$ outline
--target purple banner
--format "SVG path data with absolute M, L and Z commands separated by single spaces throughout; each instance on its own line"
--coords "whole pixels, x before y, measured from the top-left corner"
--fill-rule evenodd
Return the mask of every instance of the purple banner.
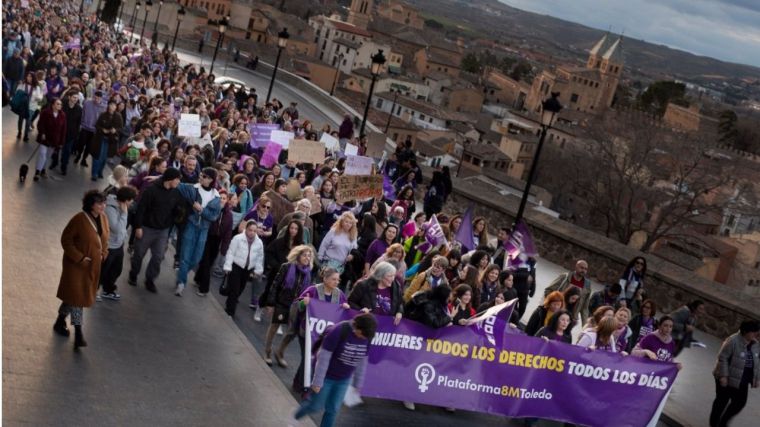
M 504 246 L 506 252 L 504 269 L 515 270 L 519 268 L 528 266 L 527 262 L 529 257 L 536 257 L 538 254 L 533 241 L 532 236 L 525 222 L 520 221 L 515 227 Z
M 393 316 L 377 316 L 378 326 L 369 354 L 369 364 L 361 392 L 363 396 L 414 402 L 514 417 L 534 417 L 591 426 L 654 426 L 677 373 L 677 365 L 602 351 L 592 351 L 563 343 L 515 334 L 506 335 L 507 326 L 498 306 L 488 316 L 482 316 L 469 326 L 452 326 L 433 330 L 414 321 L 402 320 L 398 326 L 393 326 Z M 338 305 L 312 300 L 308 307 L 310 334 L 307 338 L 307 355 L 311 353 L 309 344 L 331 324 L 353 318 L 359 312 L 343 309 Z
M 251 137 L 249 144 L 252 148 L 261 148 L 265 147 L 269 144 L 272 131 L 276 130 L 280 130 L 280 125 L 276 124 L 266 124 L 252 123 L 248 125 L 248 126 Z

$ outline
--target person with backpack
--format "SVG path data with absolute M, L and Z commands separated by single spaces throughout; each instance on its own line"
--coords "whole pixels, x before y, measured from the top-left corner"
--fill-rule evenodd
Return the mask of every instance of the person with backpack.
M 366 313 L 357 316 L 352 320 L 338 323 L 330 329 L 326 330 L 316 354 L 316 361 L 311 388 L 313 393 L 303 402 L 287 425 L 294 426 L 298 425 L 298 419 L 310 414 L 324 410 L 320 427 L 330 427 L 334 425 L 344 398 L 350 384 L 359 390 L 364 380 L 371 340 L 374 338 L 378 323 L 372 314 Z

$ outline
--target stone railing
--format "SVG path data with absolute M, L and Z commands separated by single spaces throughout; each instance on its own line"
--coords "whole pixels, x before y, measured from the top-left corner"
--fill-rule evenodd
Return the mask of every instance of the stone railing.
M 657 302 L 661 314 L 669 312 L 695 299 L 703 299 L 706 304 L 706 315 L 699 318 L 697 327 L 711 334 L 723 338 L 737 331 L 742 320 L 750 318 L 759 319 L 760 296 L 747 294 L 743 291 L 701 277 L 690 271 L 655 256 L 643 253 L 618 242 L 542 213 L 528 209 L 525 215 L 541 257 L 571 270 L 578 259 L 585 259 L 589 264 L 589 274 L 604 284 L 617 281 L 629 260 L 637 256 L 644 256 L 647 260 L 647 273 L 645 288 L 649 297 Z M 510 226 L 519 207 L 519 198 L 512 196 L 503 196 L 493 191 L 484 190 L 481 186 L 454 178 L 454 191 L 446 205 L 445 212 L 463 212 L 468 206 L 474 206 L 476 216 L 486 216 L 493 232 L 500 226 Z

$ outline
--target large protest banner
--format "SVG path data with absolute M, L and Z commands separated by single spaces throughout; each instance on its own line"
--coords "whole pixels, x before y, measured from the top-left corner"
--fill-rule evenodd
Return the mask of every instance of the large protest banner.
M 374 197 L 383 197 L 383 175 L 359 176 L 340 175 L 338 183 L 337 202 L 341 204 L 354 200 L 362 200 Z
M 249 133 L 251 137 L 249 144 L 252 148 L 265 148 L 270 141 L 272 131 L 279 130 L 281 125 L 275 124 L 254 123 L 249 125 Z
M 288 160 L 297 163 L 303 163 L 318 164 L 324 162 L 325 158 L 325 145 L 323 142 L 307 140 L 303 139 L 294 139 L 289 142 L 288 156 Z
M 363 396 L 415 402 L 515 417 L 535 417 L 590 426 L 655 426 L 665 400 L 677 374 L 677 365 L 602 351 L 591 351 L 563 343 L 508 333 L 505 320 L 493 312 L 472 326 L 456 326 L 433 329 L 404 319 L 395 327 L 391 316 L 376 316 L 379 325 L 369 353 L 369 363 L 361 392 Z M 359 312 L 342 309 L 339 305 L 312 300 L 308 307 L 308 347 L 330 324 L 353 318 Z

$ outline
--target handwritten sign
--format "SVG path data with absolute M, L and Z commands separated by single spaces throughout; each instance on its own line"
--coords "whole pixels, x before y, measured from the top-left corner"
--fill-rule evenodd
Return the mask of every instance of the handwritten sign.
M 271 168 L 273 165 L 278 163 L 278 159 L 279 155 L 282 150 L 282 146 L 281 145 L 271 142 L 266 146 L 260 162 L 261 166 L 267 168 Z
M 381 133 L 369 133 L 367 141 L 367 147 L 365 155 L 368 157 L 377 158 L 381 158 L 385 152 L 386 142 L 386 135 Z
M 303 163 L 318 164 L 323 162 L 325 157 L 325 144 L 321 142 L 299 139 L 290 140 L 288 152 L 288 160 L 298 163 Z
M 270 135 L 270 142 L 276 143 L 276 144 L 280 145 L 282 149 L 288 149 L 290 141 L 295 138 L 295 134 L 292 132 L 277 130 L 273 130 Z
M 178 135 L 188 137 L 201 137 L 201 122 L 199 114 L 182 114 L 178 123 Z
M 281 125 L 275 124 L 252 123 L 248 125 L 249 134 L 252 136 L 249 145 L 253 148 L 265 148 L 270 141 L 272 131 L 279 130 Z
M 346 146 L 344 154 L 347 156 L 352 155 L 358 155 L 358 149 L 359 147 L 350 143 L 347 143 Z
M 69 50 L 80 49 L 81 47 L 81 39 L 77 37 L 78 38 L 74 38 L 69 42 L 67 42 L 64 46 L 64 50 Z
M 373 159 L 368 157 L 351 155 L 347 155 L 346 160 L 344 174 L 347 175 L 369 175 L 372 173 Z
M 338 139 L 325 132 L 322 135 L 319 141 L 325 143 L 325 148 L 330 151 L 335 151 L 339 150 L 340 145 Z
M 362 176 L 350 175 L 341 175 L 338 182 L 337 202 L 341 204 L 354 200 L 363 200 L 376 197 L 382 197 L 383 193 L 383 175 Z

